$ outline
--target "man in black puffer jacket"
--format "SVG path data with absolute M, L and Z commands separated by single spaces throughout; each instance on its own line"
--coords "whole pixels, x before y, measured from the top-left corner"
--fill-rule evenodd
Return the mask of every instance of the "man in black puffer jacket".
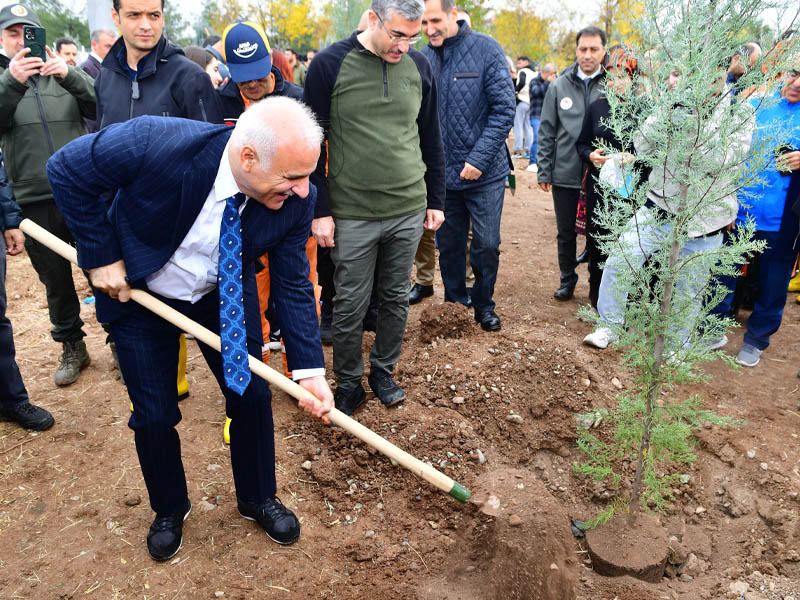
M 493 294 L 499 264 L 500 224 L 505 188 L 504 180 L 509 173 L 509 157 L 505 142 L 514 121 L 516 106 L 514 88 L 501 46 L 489 36 L 472 31 L 466 21 L 457 21 L 457 10 L 452 0 L 426 0 L 422 28 L 430 42 L 422 51 L 431 64 L 437 80 L 440 118 L 446 161 L 446 182 L 445 221 L 438 234 L 441 273 L 445 288 L 445 300 L 474 306 L 476 320 L 486 332 L 501 329 L 501 322 L 494 310 Z M 470 299 L 465 283 L 466 263 L 465 252 L 470 221 L 474 230 L 469 259 L 476 276 Z
M 97 101 L 97 122 L 100 129 L 114 123 L 123 122 L 138 116 L 147 115 L 180 117 L 213 123 L 223 123 L 218 97 L 208 76 L 201 67 L 185 57 L 182 50 L 168 41 L 162 34 L 164 23 L 163 0 L 146 0 L 134 3 L 130 0 L 113 0 L 112 17 L 122 35 L 111 48 L 103 61 L 100 73 L 95 82 Z

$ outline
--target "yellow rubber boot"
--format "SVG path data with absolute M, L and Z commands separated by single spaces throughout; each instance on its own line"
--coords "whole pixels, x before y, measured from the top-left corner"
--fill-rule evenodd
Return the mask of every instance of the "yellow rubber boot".
M 226 416 L 226 418 L 223 430 L 223 439 L 225 444 L 230 445 L 230 429 L 231 419 Z
M 177 386 L 178 400 L 181 401 L 189 396 L 189 385 L 186 378 L 187 358 L 187 344 L 185 335 L 181 333 L 179 347 Z
M 788 292 L 800 292 L 800 269 L 795 276 L 791 278 L 788 287 Z

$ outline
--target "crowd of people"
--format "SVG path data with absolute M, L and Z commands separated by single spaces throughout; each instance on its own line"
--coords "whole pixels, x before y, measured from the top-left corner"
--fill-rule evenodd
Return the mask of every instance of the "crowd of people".
M 604 197 L 595 186 L 609 147 L 632 157 L 641 149 L 623 144 L 606 124 L 610 93 L 624 99 L 640 69 L 632 49 L 608 46 L 605 31 L 587 26 L 576 35 L 576 62 L 560 72 L 552 63 L 540 68 L 522 55 L 513 66 L 495 39 L 471 29 L 468 16 L 449 0 L 373 0 L 356 32 L 320 51 L 273 50 L 261 24 L 247 19 L 232 23 L 201 46 L 176 47 L 164 35 L 164 0 L 113 0 L 112 18 L 117 29 L 91 31 L 91 54 L 78 66 L 78 44 L 64 37 L 53 42 L 45 62 L 24 46 L 23 28 L 41 25 L 34 11 L 20 3 L 0 9 L 0 230 L 0 417 L 36 431 L 53 426 L 52 414 L 30 402 L 15 360 L 11 325 L 5 314 L 5 256 L 26 251 L 46 293 L 52 337 L 63 349 L 53 380 L 58 387 L 73 384 L 90 362 L 70 263 L 18 229 L 24 217 L 77 246 L 79 262 L 94 289 L 98 318 L 131 401 L 130 425 L 155 518 L 146 542 L 155 560 L 170 559 L 181 548 L 183 523 L 191 509 L 175 426 L 181 418 L 178 401 L 187 396 L 185 337 L 176 327 L 128 301 L 132 287 L 144 289 L 221 335 L 222 354 L 199 344 L 226 400 L 226 428 L 240 514 L 259 523 L 273 541 L 288 545 L 300 537 L 300 521 L 276 496 L 270 389 L 250 373 L 246 357 L 281 349 L 285 373 L 310 392 L 300 406 L 323 420 L 332 406 L 350 416 L 365 402 L 363 332 L 374 330 L 367 385 L 387 409 L 404 401 L 405 393 L 392 374 L 402 350 L 410 305 L 433 295 L 437 247 L 445 301 L 469 307 L 484 332 L 501 330 L 494 294 L 500 259 L 500 219 L 514 159 L 524 159 L 555 206 L 560 283 L 553 296 L 562 302 L 573 298 L 578 278 L 576 218 L 585 191 L 590 300 L 602 322 L 584 341 L 601 349 L 614 341 L 613 326 L 619 326 L 621 296 L 612 290 L 620 257 L 604 255 L 596 240 L 605 234 L 591 216 Z M 790 211 L 800 168 L 800 141 L 789 145 L 754 194 L 765 199 L 738 214 L 739 221 L 753 215 L 768 248 L 759 261 L 757 299 L 737 362 L 753 367 L 779 325 L 796 256 L 797 218 Z M 754 120 L 800 119 L 800 65 L 785 74 L 775 107 Z M 724 231 L 737 218 L 737 198 L 681 249 L 687 255 L 723 242 Z M 733 58 L 725 91 L 736 96 L 736 80 L 757 62 L 760 48 L 753 42 Z M 653 192 L 636 217 L 647 223 L 649 211 L 668 210 L 673 187 L 654 184 L 666 174 L 652 171 Z M 333 344 L 334 393 L 326 381 L 322 343 Z M 628 241 L 645 261 L 648 245 Z M 513 128 L 513 156 L 507 143 Z

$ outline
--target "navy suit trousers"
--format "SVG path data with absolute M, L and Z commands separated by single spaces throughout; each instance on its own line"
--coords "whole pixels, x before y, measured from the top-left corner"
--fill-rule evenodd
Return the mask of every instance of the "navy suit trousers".
M 6 265 L 6 246 L 2 233 L 0 233 L 0 407 L 6 407 L 27 402 L 28 396 L 22 380 L 18 366 L 15 360 L 15 349 L 11 324 L 6 315 L 6 309 L 7 305 L 5 285 Z
M 135 442 L 152 509 L 158 514 L 173 513 L 181 507 L 187 496 L 187 486 L 181 457 L 180 440 L 175 427 L 181 419 L 176 388 L 177 368 L 180 330 L 142 307 L 136 306 L 133 313 L 112 323 L 112 333 L 115 341 L 121 369 L 134 410 L 128 425 L 135 433 Z M 243 501 L 260 503 L 276 494 L 274 459 L 274 440 L 270 390 L 262 379 L 254 375 L 244 395 L 240 396 L 225 386 L 220 353 L 199 342 L 205 360 L 218 382 L 226 400 L 226 413 L 231 419 L 231 461 L 237 495 Z M 219 333 L 218 293 L 214 290 L 195 304 L 161 298 L 166 303 L 214 332 Z M 260 356 L 261 341 L 247 339 L 250 355 Z

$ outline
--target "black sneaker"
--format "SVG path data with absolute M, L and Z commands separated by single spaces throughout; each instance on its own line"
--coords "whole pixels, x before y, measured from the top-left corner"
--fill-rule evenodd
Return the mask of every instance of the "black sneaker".
M 393 381 L 390 373 L 382 369 L 373 369 L 368 377 L 368 382 L 371 389 L 385 407 L 389 407 L 393 406 L 403 401 L 406 397 L 405 392 Z
M 15 422 L 26 429 L 36 431 L 43 431 L 49 429 L 54 423 L 54 419 L 48 411 L 29 402 L 25 402 L 7 407 L 0 407 L 0 421 L 9 422 Z
M 152 559 L 159 561 L 165 561 L 175 556 L 182 546 L 182 530 L 184 522 L 191 512 L 191 503 L 187 497 L 183 507 L 174 513 L 167 515 L 157 514 L 147 536 L 147 546 Z
M 265 531 L 268 537 L 275 542 L 282 545 L 288 545 L 297 541 L 300 536 L 300 525 L 298 520 L 291 510 L 285 507 L 276 496 L 261 503 L 244 502 L 237 498 L 238 510 L 242 517 L 258 522 Z
M 336 409 L 351 417 L 356 409 L 363 404 L 366 398 L 366 393 L 360 382 L 357 387 L 348 389 L 340 387 L 337 387 L 334 393 L 334 401 Z

